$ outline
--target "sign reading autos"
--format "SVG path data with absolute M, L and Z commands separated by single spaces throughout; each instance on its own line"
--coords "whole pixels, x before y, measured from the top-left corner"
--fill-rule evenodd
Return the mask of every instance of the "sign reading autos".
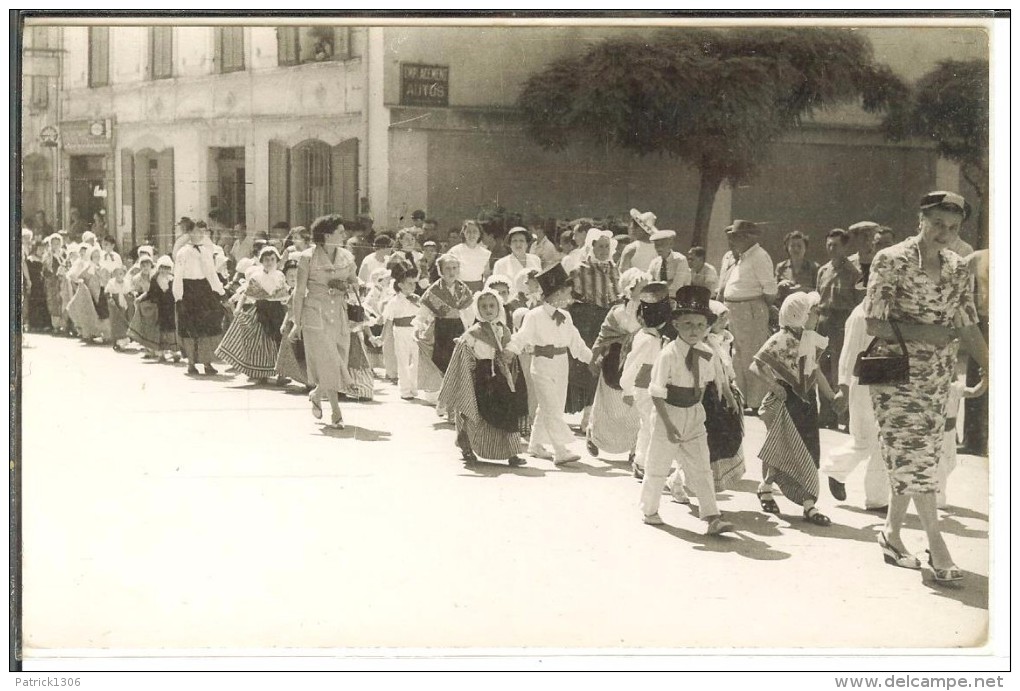
M 413 64 L 401 63 L 401 105 L 420 106 L 445 107 L 449 105 L 449 66 L 439 65 Z

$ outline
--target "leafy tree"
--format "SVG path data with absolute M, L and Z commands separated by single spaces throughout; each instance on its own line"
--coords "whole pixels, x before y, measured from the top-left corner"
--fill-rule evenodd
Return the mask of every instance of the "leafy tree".
M 703 244 L 715 195 L 723 182 L 739 183 L 752 177 L 782 133 L 797 127 L 818 108 L 846 101 L 862 101 L 868 111 L 878 111 L 902 94 L 904 87 L 887 67 L 875 63 L 870 42 L 852 30 L 829 28 L 772 28 L 736 30 L 674 29 L 653 34 L 648 40 L 609 39 L 593 46 L 582 56 L 560 59 L 527 79 L 518 101 L 528 135 L 545 149 L 562 150 L 575 139 L 620 147 L 642 155 L 658 153 L 679 157 L 700 171 L 693 243 Z
M 940 63 L 917 81 L 907 98 L 892 102 L 883 123 L 887 136 L 895 141 L 915 137 L 933 142 L 940 156 L 959 163 L 962 177 L 975 189 L 978 196 L 977 236 L 976 243 L 978 247 L 987 247 L 987 220 L 989 116 L 989 65 L 987 60 L 973 60 L 965 61 L 947 60 Z

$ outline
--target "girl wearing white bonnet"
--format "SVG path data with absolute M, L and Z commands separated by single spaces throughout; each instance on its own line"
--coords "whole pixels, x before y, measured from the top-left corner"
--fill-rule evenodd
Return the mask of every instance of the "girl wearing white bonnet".
M 506 459 L 510 466 L 522 466 L 520 432 L 522 420 L 528 413 L 527 390 L 518 358 L 503 359 L 510 340 L 510 330 L 504 323 L 504 305 L 497 291 L 487 288 L 474 295 L 472 308 L 476 322 L 458 339 L 445 374 L 438 400 L 451 414 L 457 426 L 457 443 L 461 450 L 463 460 L 469 465 L 475 463 L 479 456 L 488 459 Z
M 818 357 L 829 342 L 814 331 L 818 318 L 819 294 L 798 292 L 785 298 L 779 312 L 780 330 L 769 338 L 754 357 L 750 371 L 765 383 L 768 389 L 759 412 L 767 428 L 767 440 L 759 454 L 763 462 L 763 481 L 758 490 L 762 511 L 778 514 L 779 508 L 773 497 L 772 484 L 778 484 L 784 496 L 803 507 L 804 519 L 816 525 L 827 526 L 832 522 L 815 505 L 819 495 L 818 471 L 820 452 L 817 404 L 817 390 L 831 402 L 835 396 L 817 365 Z

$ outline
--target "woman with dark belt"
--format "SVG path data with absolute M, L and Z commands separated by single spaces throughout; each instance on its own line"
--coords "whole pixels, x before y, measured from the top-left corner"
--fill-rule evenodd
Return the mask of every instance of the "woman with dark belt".
M 918 234 L 877 253 L 871 265 L 864 308 L 869 335 L 878 339 L 876 354 L 899 355 L 905 347 L 908 357 L 909 379 L 901 383 L 870 384 L 870 395 L 879 429 L 879 443 L 892 488 L 886 523 L 878 538 L 884 560 L 891 565 L 918 570 L 925 561 L 939 584 L 963 579 L 963 572 L 956 566 L 941 533 L 937 511 L 938 468 L 945 437 L 946 403 L 961 347 L 983 370 L 988 368 L 988 346 L 977 325 L 978 318 L 966 262 L 948 247 L 971 209 L 960 194 L 938 190 L 921 199 Z M 900 535 L 912 500 L 929 544 L 921 560 L 909 550 Z
M 331 409 L 331 426 L 340 429 L 344 427 L 338 396 L 340 391 L 348 389 L 351 384 L 348 369 L 351 335 L 347 314 L 347 296 L 349 283 L 355 278 L 356 266 L 354 257 L 344 246 L 346 235 L 339 215 L 318 217 L 312 224 L 311 229 L 314 247 L 300 254 L 292 317 L 294 324 L 289 337 L 292 341 L 303 340 L 309 383 L 316 387 L 310 394 L 313 415 L 317 420 L 322 417 L 321 399 L 323 395 L 328 399 Z
M 225 291 L 216 270 L 213 246 L 204 227 L 198 227 L 189 217 L 182 217 L 177 225 L 189 240 L 178 249 L 175 264 L 173 293 L 176 304 L 176 321 L 179 342 L 188 360 L 188 375 L 198 374 L 196 363 L 202 363 L 206 375 L 218 374 L 211 362 L 222 335 L 222 319 L 223 311 L 220 300 Z
M 418 384 L 423 400 L 432 403 L 436 403 L 455 345 L 455 341 L 470 325 L 473 296 L 471 289 L 459 279 L 460 261 L 448 253 L 437 258 L 441 278 L 429 287 L 421 298 L 418 316 L 413 320 L 420 351 L 418 374 Z M 440 415 L 444 412 L 440 406 Z
M 619 294 L 619 272 L 611 259 L 616 242 L 611 231 L 590 227 L 585 238 L 585 255 L 573 275 L 573 292 L 574 302 L 568 310 L 587 347 L 592 346 L 611 307 L 618 302 Z M 586 364 L 571 358 L 565 413 L 584 412 L 581 424 L 582 430 L 587 427 L 590 410 L 595 394 L 598 375 Z

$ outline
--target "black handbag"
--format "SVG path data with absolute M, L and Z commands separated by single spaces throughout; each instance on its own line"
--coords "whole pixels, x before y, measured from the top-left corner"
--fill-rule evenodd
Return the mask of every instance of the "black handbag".
M 358 323 L 366 321 L 366 312 L 360 301 L 360 296 L 357 291 L 357 289 L 354 290 L 358 302 L 356 305 L 348 302 L 346 305 L 346 311 L 349 322 L 354 322 Z
M 871 353 L 880 339 L 874 338 L 866 350 L 859 354 L 855 363 L 853 374 L 858 378 L 858 382 L 862 385 L 893 385 L 909 382 L 909 361 L 908 352 L 898 326 L 894 321 L 890 323 L 900 345 L 901 354 L 895 355 L 875 355 Z

